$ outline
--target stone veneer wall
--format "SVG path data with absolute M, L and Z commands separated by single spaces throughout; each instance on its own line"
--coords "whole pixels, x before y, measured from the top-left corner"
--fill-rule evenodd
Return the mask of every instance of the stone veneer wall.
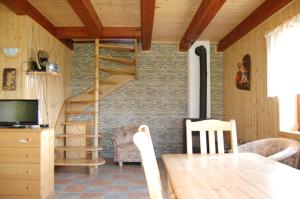
M 100 123 L 101 143 L 104 148 L 102 155 L 104 157 L 113 157 L 113 148 L 111 140 L 111 135 L 112 129 L 123 125 L 134 124 L 145 124 L 149 125 L 151 132 L 156 155 L 159 156 L 164 153 L 182 152 L 182 134 L 183 130 L 182 119 L 187 116 L 187 54 L 178 52 L 178 46 L 174 44 L 165 44 L 153 43 L 151 52 L 141 52 L 137 54 L 138 67 L 138 75 L 137 79 L 128 83 L 100 101 Z M 89 87 L 93 82 L 93 52 L 94 54 L 93 44 L 75 44 L 74 47 L 72 83 L 72 95 L 75 95 Z M 101 51 L 102 55 L 108 53 L 108 51 Z M 116 53 L 117 52 L 110 51 L 109 53 Z M 116 54 L 120 56 L 125 56 L 122 54 Z
M 113 149 L 111 141 L 111 135 L 112 129 L 123 125 L 134 124 L 147 124 L 150 128 L 156 153 L 159 156 L 164 153 L 182 152 L 182 147 L 183 143 L 182 136 L 183 128 L 181 119 L 187 117 L 187 54 L 178 52 L 176 44 L 163 44 L 153 43 L 151 52 L 141 52 L 137 54 L 138 66 L 138 79 L 128 83 L 100 101 L 100 123 L 101 143 L 104 148 L 102 155 L 104 157 L 113 157 Z M 94 44 L 75 44 L 74 47 L 72 83 L 72 95 L 75 95 L 83 91 L 93 83 L 94 79 L 93 62 Z M 223 119 L 223 54 L 216 51 L 216 45 L 212 43 L 210 47 L 211 71 L 211 118 Z M 123 57 L 127 55 L 115 51 L 107 50 L 101 50 L 101 54 L 107 54 Z M 118 67 L 116 64 L 105 62 L 105 66 L 111 66 Z
M 219 52 L 217 52 L 217 45 L 215 44 L 211 44 L 210 47 L 210 53 L 211 73 L 211 118 L 219 119 L 222 120 L 224 119 L 223 104 L 223 53 Z

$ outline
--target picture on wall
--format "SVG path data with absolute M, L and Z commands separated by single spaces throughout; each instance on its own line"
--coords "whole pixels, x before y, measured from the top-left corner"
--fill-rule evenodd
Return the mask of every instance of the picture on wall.
M 250 90 L 251 80 L 250 82 L 251 63 L 251 59 L 249 54 L 246 54 L 243 58 L 242 63 L 238 63 L 237 68 L 238 69 L 236 75 L 235 82 L 236 80 L 236 87 L 239 89 L 246 90 Z
M 3 73 L 3 80 L 2 89 L 8 91 L 12 91 L 16 90 L 16 69 L 14 68 L 4 68 Z

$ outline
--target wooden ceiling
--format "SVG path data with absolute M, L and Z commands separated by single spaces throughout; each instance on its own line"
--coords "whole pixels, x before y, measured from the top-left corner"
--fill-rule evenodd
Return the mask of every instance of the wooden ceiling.
M 179 43 L 180 51 L 185 51 L 192 45 L 195 40 L 207 40 L 213 42 L 219 42 L 218 50 L 224 50 L 225 49 L 263 21 L 293 0 L 50 0 L 0 0 L 3 3 L 9 8 L 18 14 L 26 14 L 30 16 L 39 23 L 51 33 L 66 44 L 79 39 L 92 39 L 97 37 L 106 39 L 135 38 L 141 39 L 143 50 L 149 50 L 151 47 L 151 41 L 174 42 Z M 38 12 L 33 15 L 32 12 Z

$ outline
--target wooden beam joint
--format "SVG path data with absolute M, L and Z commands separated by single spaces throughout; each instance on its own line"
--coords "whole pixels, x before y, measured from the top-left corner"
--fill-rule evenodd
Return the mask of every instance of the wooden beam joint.
M 198 38 L 202 32 L 203 32 L 210 22 L 221 8 L 222 7 L 226 0 L 203 0 L 192 20 L 188 28 L 182 38 L 179 45 L 180 51 L 187 51 L 193 44 Z

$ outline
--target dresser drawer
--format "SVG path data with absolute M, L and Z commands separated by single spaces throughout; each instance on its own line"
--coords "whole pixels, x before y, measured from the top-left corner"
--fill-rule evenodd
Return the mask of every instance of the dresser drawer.
M 38 164 L 25 164 L 5 163 L 1 163 L 0 166 L 0 178 L 19 179 L 39 179 L 40 173 L 40 165 Z
M 30 180 L 12 179 L 0 179 L 0 195 L 40 195 L 40 181 L 36 180 Z
M 7 132 L 0 132 L 0 138 L 1 136 L 0 143 L 0 147 L 40 147 L 40 132 L 36 131 L 37 132 L 27 132 L 29 131 L 21 132 L 14 132 L 11 131 Z
M 40 150 L 39 150 L 36 148 L 0 148 L 0 163 L 40 163 Z

